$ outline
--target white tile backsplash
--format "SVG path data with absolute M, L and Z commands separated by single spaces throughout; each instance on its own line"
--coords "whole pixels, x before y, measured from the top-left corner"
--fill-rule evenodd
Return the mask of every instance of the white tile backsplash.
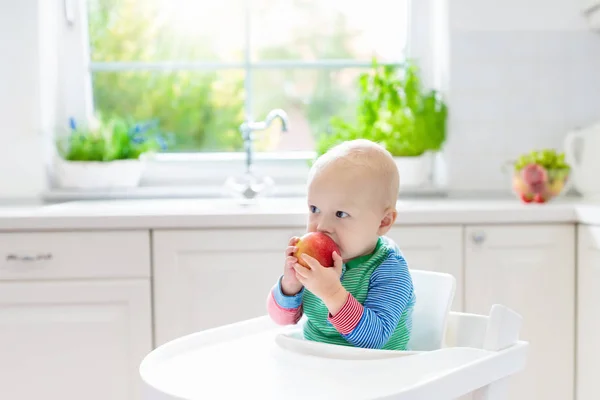
M 527 92 L 536 90 L 539 78 L 540 68 L 539 62 L 533 58 L 518 58 L 511 55 L 497 62 L 496 68 L 498 71 L 497 80 L 502 87 L 504 91 L 515 94 L 518 94 L 520 90 Z
M 497 190 L 506 183 L 506 178 L 502 173 L 502 166 L 506 159 L 505 141 L 501 139 L 506 133 L 505 127 L 500 124 L 491 124 L 486 122 L 464 121 L 451 120 L 451 129 L 458 133 L 449 139 L 447 146 L 447 158 L 452 187 L 465 191 L 474 192 Z
M 483 29 L 476 30 L 472 25 L 470 29 L 454 29 L 451 33 L 451 61 L 449 102 L 451 118 L 447 156 L 451 168 L 449 175 L 451 188 L 460 191 L 478 191 L 483 190 L 510 191 L 509 183 L 501 168 L 503 163 L 523 152 L 546 147 L 562 149 L 563 139 L 567 132 L 578 126 L 586 125 L 600 119 L 600 35 L 586 30 L 549 29 L 545 31 L 540 28 L 514 31 Z M 473 3 L 460 1 L 452 7 L 457 8 L 460 4 Z
M 555 31 L 586 30 L 586 22 L 581 11 L 581 4 L 579 0 L 456 0 L 450 0 L 450 25 L 453 30 L 496 31 Z

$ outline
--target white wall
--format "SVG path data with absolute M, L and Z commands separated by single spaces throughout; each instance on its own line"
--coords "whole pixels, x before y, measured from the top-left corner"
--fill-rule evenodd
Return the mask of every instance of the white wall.
M 509 177 L 501 171 L 501 164 L 523 152 L 542 147 L 562 148 L 564 135 L 571 129 L 600 120 L 600 34 L 589 31 L 580 10 L 581 2 L 570 0 L 448 0 L 449 4 L 450 46 L 449 97 L 451 117 L 447 157 L 450 170 L 449 179 L 454 190 L 469 192 L 509 190 Z
M 502 164 L 522 152 L 541 147 L 561 147 L 564 135 L 572 128 L 591 123 L 600 116 L 600 33 L 589 32 L 579 10 L 581 2 L 570 0 L 439 0 L 447 2 L 450 32 L 448 70 L 445 75 L 448 80 L 451 119 L 447 155 L 451 189 L 474 194 L 479 191 L 509 191 L 509 179 L 501 171 Z M 0 197 L 24 197 L 35 196 L 46 187 L 43 138 L 52 129 L 55 112 L 58 103 L 56 85 L 56 56 L 59 52 L 53 43 L 57 18 L 48 18 L 52 7 L 56 12 L 58 0 L 0 0 L 0 166 Z
M 0 178 L 0 197 L 27 197 L 34 196 L 44 188 L 46 182 L 42 162 L 41 117 L 40 104 L 39 33 L 37 0 L 0 0 Z

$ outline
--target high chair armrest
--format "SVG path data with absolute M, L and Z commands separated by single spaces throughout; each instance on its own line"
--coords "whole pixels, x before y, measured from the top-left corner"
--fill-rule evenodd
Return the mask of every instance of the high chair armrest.
M 448 317 L 445 340 L 445 347 L 464 347 L 483 348 L 484 340 L 488 322 L 488 317 L 474 314 L 457 312 L 450 312 Z
M 445 347 L 469 347 L 497 351 L 508 347 L 518 342 L 522 323 L 522 317 L 512 310 L 507 307 L 500 305 L 493 305 L 488 316 L 457 312 L 450 312 L 448 317 L 445 340 Z

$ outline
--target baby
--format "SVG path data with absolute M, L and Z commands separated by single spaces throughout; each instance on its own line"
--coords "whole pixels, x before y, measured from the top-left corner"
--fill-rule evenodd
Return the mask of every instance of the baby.
M 384 236 L 394 224 L 397 215 L 396 204 L 399 187 L 399 174 L 392 157 L 384 148 L 370 141 L 361 139 L 345 142 L 331 149 L 314 163 L 310 171 L 308 181 L 308 231 L 319 231 L 328 235 L 338 244 L 341 254 L 333 253 L 334 268 L 322 267 L 317 260 L 307 255 L 302 256 L 310 268 L 302 267 L 293 255 L 296 250 L 297 237 L 290 238 L 283 274 L 269 293 L 267 304 L 268 313 L 275 322 L 282 325 L 296 324 L 305 313 L 307 320 L 302 330 L 306 339 L 325 343 L 375 349 L 406 350 L 410 338 L 412 317 L 415 298 L 411 276 L 406 262 L 400 250 L 390 239 Z

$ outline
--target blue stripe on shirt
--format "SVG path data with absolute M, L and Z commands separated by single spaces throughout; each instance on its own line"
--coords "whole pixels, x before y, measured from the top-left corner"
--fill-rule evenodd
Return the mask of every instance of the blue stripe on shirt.
M 363 305 L 364 309 L 362 317 L 353 331 L 343 336 L 351 343 L 357 347 L 370 348 L 381 348 L 387 343 L 398 324 L 402 314 L 406 307 L 414 303 L 414 292 L 409 270 L 406 261 L 400 253 L 392 252 L 388 258 L 373 272 L 370 279 L 368 293 Z

